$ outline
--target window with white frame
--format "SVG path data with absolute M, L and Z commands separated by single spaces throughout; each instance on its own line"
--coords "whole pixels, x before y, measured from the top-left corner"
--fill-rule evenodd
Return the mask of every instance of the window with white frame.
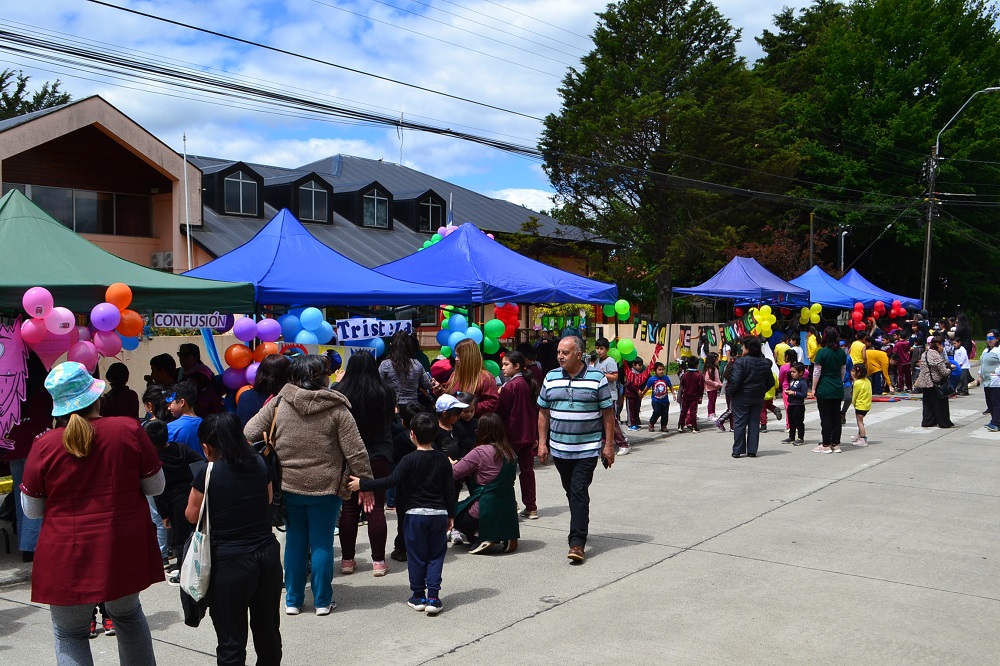
M 363 226 L 377 228 L 388 228 L 389 224 L 389 200 L 385 195 L 376 189 L 373 189 L 365 194 L 363 198 Z
M 299 215 L 300 219 L 306 221 L 323 222 L 327 221 L 328 192 L 315 181 L 310 181 L 299 187 Z
M 226 177 L 224 182 L 225 214 L 258 215 L 257 200 L 257 182 L 241 170 L 231 175 Z
M 418 221 L 418 230 L 422 232 L 435 232 L 439 227 L 444 226 L 443 206 L 433 198 L 430 197 L 420 202 L 419 206 Z

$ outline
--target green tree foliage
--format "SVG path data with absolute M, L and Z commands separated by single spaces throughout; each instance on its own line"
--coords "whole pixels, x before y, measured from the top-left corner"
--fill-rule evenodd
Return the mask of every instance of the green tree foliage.
M 839 223 L 851 226 L 846 260 L 874 281 L 901 293 L 919 294 L 924 228 L 921 203 L 927 192 L 921 174 L 937 133 L 972 93 L 1000 82 L 1000 38 L 995 7 L 981 0 L 859 0 L 848 5 L 818 0 L 797 15 L 787 9 L 775 17 L 776 32 L 766 31 L 758 41 L 766 53 L 753 70 L 758 79 L 779 89 L 785 98 L 776 113 L 774 133 L 801 156 L 796 194 L 853 203 L 859 208 L 819 207 L 828 228 Z M 997 203 L 1000 192 L 1000 171 L 995 163 L 1000 152 L 1000 96 L 980 95 L 942 136 L 942 161 L 937 191 L 973 195 L 965 198 L 939 194 L 943 213 L 935 228 L 930 301 L 936 307 L 968 306 L 998 297 L 996 286 L 975 277 L 985 257 L 999 261 L 1000 238 L 992 238 L 992 208 L 981 204 Z
M 5 69 L 0 72 L 0 119 L 12 118 L 43 109 L 67 103 L 71 100 L 70 94 L 60 91 L 61 83 L 58 79 L 54 83 L 45 82 L 42 87 L 33 93 L 29 93 L 28 88 L 30 77 L 19 71 Z
M 546 118 L 542 141 L 546 172 L 562 203 L 558 218 L 610 241 L 616 246 L 602 274 L 622 285 L 627 295 L 657 303 L 657 317 L 665 318 L 670 286 L 707 274 L 725 261 L 724 249 L 737 243 L 741 226 L 760 211 L 751 207 L 750 200 L 690 186 L 684 178 L 779 190 L 783 174 L 796 165 L 784 152 L 762 145 L 755 135 L 777 101 L 766 88 L 756 85 L 735 48 L 740 33 L 706 0 L 624 0 L 602 12 L 593 36 L 594 49 L 582 59 L 582 68 L 569 70 L 560 89 L 562 109 Z M 755 171 L 741 168 L 751 163 L 761 167 Z

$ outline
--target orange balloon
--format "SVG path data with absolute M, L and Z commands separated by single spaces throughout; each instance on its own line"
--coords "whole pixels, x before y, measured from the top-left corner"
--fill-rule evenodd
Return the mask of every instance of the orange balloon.
M 130 305 L 132 298 L 132 293 L 130 288 L 126 285 L 122 283 L 114 283 L 107 288 L 106 295 L 106 302 L 113 304 L 120 310 L 124 310 Z
M 133 310 L 127 309 L 121 310 L 121 320 L 116 330 L 120 334 L 125 337 L 136 337 L 142 333 L 144 326 L 144 321 L 141 315 Z
M 225 353 L 225 361 L 229 367 L 237 369 L 245 369 L 253 360 L 253 353 L 246 345 L 236 343 L 228 347 Z
M 251 385 L 247 385 L 240 388 L 237 392 L 235 396 L 235 401 L 237 405 L 243 393 L 253 388 Z
M 271 342 L 264 342 L 256 347 L 253 353 L 253 358 L 255 362 L 261 362 L 266 356 L 279 354 L 280 350 L 279 346 L 275 343 Z

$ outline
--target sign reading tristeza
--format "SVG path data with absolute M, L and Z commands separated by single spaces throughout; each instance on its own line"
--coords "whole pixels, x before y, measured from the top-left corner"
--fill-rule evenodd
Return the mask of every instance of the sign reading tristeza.
M 335 332 L 339 342 L 386 337 L 390 337 L 397 332 L 402 330 L 408 333 L 412 332 L 412 320 L 398 320 L 392 321 L 373 318 L 353 318 L 355 319 L 337 320 Z
M 232 316 L 216 312 L 211 314 L 174 314 L 156 313 L 153 317 L 153 326 L 159 328 L 193 329 L 208 328 L 224 328 L 228 324 L 227 319 Z

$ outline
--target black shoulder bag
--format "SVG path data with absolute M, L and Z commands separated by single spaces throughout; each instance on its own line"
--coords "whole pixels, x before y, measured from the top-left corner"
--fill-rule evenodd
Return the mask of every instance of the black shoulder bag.
M 272 526 L 280 531 L 284 532 L 287 520 L 287 512 L 284 505 L 281 488 L 282 482 L 282 474 L 281 465 L 273 446 L 273 439 L 277 413 L 281 397 L 275 397 L 275 407 L 269 431 L 262 433 L 262 439 L 252 443 L 252 447 L 261 455 L 267 466 L 269 479 L 272 489 L 272 498 L 270 506 L 271 522 Z

